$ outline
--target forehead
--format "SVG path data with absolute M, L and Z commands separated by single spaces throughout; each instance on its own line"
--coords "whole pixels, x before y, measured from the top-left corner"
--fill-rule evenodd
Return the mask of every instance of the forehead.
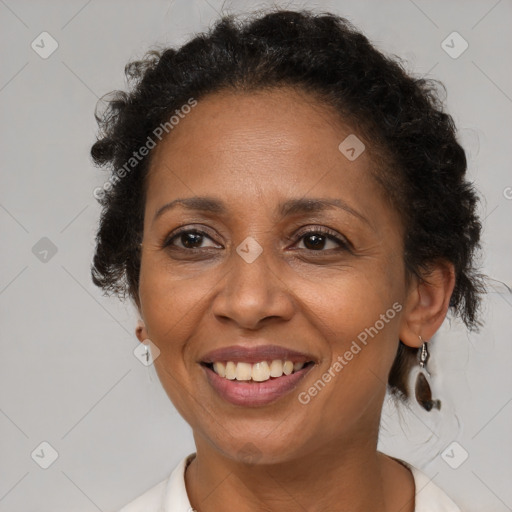
M 367 143 L 362 146 L 362 135 L 357 133 L 332 109 L 306 93 L 288 88 L 254 92 L 222 92 L 207 96 L 198 103 L 157 147 L 151 156 L 149 183 L 154 192 L 181 178 L 190 183 L 199 181 L 215 188 L 235 182 L 239 185 L 243 182 L 247 188 L 256 186 L 267 189 L 292 187 L 295 193 L 306 192 L 313 187 L 334 187 L 352 182 L 354 186 L 369 181 L 372 148 Z M 339 148 L 346 139 L 361 141 L 362 153 L 354 160 L 350 160 Z

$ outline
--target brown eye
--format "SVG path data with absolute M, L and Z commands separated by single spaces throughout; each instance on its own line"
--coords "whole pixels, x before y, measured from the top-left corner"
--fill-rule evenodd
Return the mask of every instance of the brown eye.
M 332 241 L 328 237 L 322 234 L 314 233 L 307 235 L 303 237 L 305 247 L 309 250 L 320 250 L 325 248 L 327 242 Z
M 213 240 L 205 232 L 198 230 L 193 230 L 190 229 L 186 230 L 182 230 L 174 234 L 164 242 L 163 247 L 169 247 L 171 246 L 180 249 L 200 249 L 210 247 L 219 247 L 214 245 L 206 246 L 207 247 L 201 245 L 206 239 Z M 181 245 L 174 243 L 178 241 Z
M 326 228 L 314 228 L 301 233 L 298 236 L 299 240 L 303 240 L 304 248 L 309 251 L 322 252 L 325 250 L 340 249 L 349 249 L 349 243 L 345 240 L 341 238 L 334 232 Z M 329 247 L 329 243 L 332 245 Z
M 193 232 L 186 232 L 179 235 L 179 239 L 183 246 L 187 248 L 195 248 L 196 244 L 202 245 L 201 244 L 201 243 L 203 239 L 203 235 Z

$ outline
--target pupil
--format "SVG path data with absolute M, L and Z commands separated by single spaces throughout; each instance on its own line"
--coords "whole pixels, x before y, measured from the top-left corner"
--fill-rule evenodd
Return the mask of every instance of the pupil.
M 306 247 L 309 249 L 314 249 L 323 248 L 323 244 L 325 243 L 325 238 L 323 235 L 313 234 L 314 235 L 309 235 L 306 237 L 304 242 Z M 314 240 L 312 244 L 308 244 L 312 246 L 313 247 L 308 247 L 307 239 L 308 240 Z
M 202 235 L 195 233 L 186 233 L 182 235 L 181 239 L 183 246 L 189 248 L 193 248 L 194 243 L 200 242 Z

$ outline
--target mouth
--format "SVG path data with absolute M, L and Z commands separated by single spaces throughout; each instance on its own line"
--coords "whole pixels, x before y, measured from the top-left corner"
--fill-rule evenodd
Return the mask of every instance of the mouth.
M 238 345 L 214 350 L 203 356 L 198 362 L 202 368 L 207 381 L 217 396 L 233 405 L 248 407 L 264 406 L 279 400 L 293 391 L 318 362 L 314 356 L 275 345 L 246 346 Z

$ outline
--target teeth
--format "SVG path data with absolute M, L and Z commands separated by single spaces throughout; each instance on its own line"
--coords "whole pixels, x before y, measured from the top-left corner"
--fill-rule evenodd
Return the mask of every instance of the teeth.
M 282 376 L 283 372 L 283 364 L 281 360 L 274 360 L 271 362 L 270 369 L 270 376 L 273 377 L 278 377 Z
M 293 371 L 293 362 L 289 361 L 285 361 L 283 365 L 283 373 L 286 375 L 290 375 Z
M 218 375 L 222 377 L 226 377 L 226 365 L 223 364 L 225 363 L 219 362 L 215 362 L 213 365 L 214 370 Z
M 236 380 L 241 381 L 246 381 L 251 380 L 252 372 L 252 365 L 249 363 L 239 362 L 236 367 Z
M 266 361 L 252 365 L 252 380 L 259 382 L 265 381 L 270 378 L 270 368 L 267 362 Z
M 303 368 L 305 363 L 301 362 L 295 362 L 293 366 L 293 371 L 297 371 Z
M 270 362 L 264 361 L 253 364 L 242 362 L 235 363 L 231 361 L 225 363 L 221 362 L 217 362 L 213 363 L 213 369 L 219 376 L 230 380 L 264 382 L 268 380 L 272 377 L 276 378 L 285 375 L 289 375 L 303 368 L 305 364 L 304 362 L 298 362 L 294 363 L 288 360 L 273 360 Z
M 234 362 L 227 362 L 225 370 L 225 378 L 226 378 L 230 380 L 234 380 L 236 377 L 236 366 Z

